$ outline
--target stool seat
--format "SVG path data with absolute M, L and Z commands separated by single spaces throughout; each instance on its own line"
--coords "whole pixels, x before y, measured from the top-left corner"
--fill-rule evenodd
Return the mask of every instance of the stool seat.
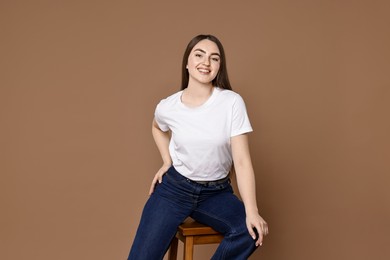
M 219 243 L 223 240 L 223 235 L 208 226 L 195 221 L 196 220 L 188 219 L 181 224 L 178 228 L 176 235 L 172 240 L 168 259 L 171 260 L 177 260 L 177 254 L 178 240 L 181 240 L 184 244 L 184 248 L 183 253 L 184 255 L 183 260 L 193 260 L 193 249 L 194 245 L 207 244 L 212 244 Z

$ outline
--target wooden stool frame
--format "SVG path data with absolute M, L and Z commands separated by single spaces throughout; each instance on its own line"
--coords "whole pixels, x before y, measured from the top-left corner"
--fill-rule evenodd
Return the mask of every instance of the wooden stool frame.
M 193 260 L 193 253 L 194 245 L 211 244 L 220 243 L 224 236 L 210 227 L 199 223 L 191 219 L 181 224 L 178 228 L 176 235 L 173 239 L 170 247 L 168 259 L 171 260 L 176 260 L 177 258 L 178 240 L 180 240 L 184 243 L 183 254 L 184 255 L 183 260 Z

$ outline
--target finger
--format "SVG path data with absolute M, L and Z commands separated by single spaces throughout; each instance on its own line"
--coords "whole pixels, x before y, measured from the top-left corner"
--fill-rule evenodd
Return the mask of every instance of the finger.
M 254 241 L 256 238 L 256 234 L 253 229 L 250 225 L 247 225 L 247 228 L 250 235 L 253 239 Z
M 161 183 L 162 183 L 163 179 L 163 177 L 166 173 L 168 171 L 164 168 L 161 168 L 157 173 L 158 178 L 158 182 Z
M 256 242 L 256 246 L 262 246 L 263 240 L 263 236 L 262 232 L 259 232 L 259 237 L 257 241 Z
M 262 225 L 263 234 L 266 235 L 268 235 L 269 231 L 268 229 L 268 225 L 265 221 Z
M 154 191 L 154 189 L 157 181 L 156 176 L 152 181 L 152 183 L 150 187 L 149 194 L 150 196 Z
M 256 246 L 260 246 L 262 245 L 264 232 L 260 225 L 258 225 L 254 228 L 256 228 L 258 234 L 258 238 L 256 242 Z
M 154 185 L 152 182 L 152 186 L 151 184 L 149 191 L 149 195 L 151 195 L 154 191 Z
M 265 226 L 264 231 L 265 236 L 266 235 L 270 234 L 269 233 L 268 225 L 266 223 L 265 225 L 264 228 Z

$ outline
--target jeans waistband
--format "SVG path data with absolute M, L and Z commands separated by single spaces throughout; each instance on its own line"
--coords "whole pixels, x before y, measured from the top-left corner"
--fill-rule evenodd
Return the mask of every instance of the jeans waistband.
M 230 184 L 230 177 L 229 175 L 222 179 L 211 181 L 197 181 L 190 179 L 185 176 L 184 176 L 177 171 L 172 165 L 171 168 L 167 171 L 172 171 L 177 175 L 184 179 L 185 179 L 189 182 L 196 183 L 205 186 L 212 186 L 222 184 L 228 181 L 229 181 Z
M 225 183 L 225 182 L 230 180 L 229 176 L 225 177 L 225 178 L 213 181 L 194 181 L 189 179 L 190 181 L 206 186 L 211 186 L 220 184 Z

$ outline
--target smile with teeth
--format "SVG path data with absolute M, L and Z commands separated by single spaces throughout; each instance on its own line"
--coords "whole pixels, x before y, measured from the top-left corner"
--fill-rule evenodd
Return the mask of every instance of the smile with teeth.
M 204 74 L 207 74 L 211 72 L 209 69 L 198 68 L 198 71 Z

